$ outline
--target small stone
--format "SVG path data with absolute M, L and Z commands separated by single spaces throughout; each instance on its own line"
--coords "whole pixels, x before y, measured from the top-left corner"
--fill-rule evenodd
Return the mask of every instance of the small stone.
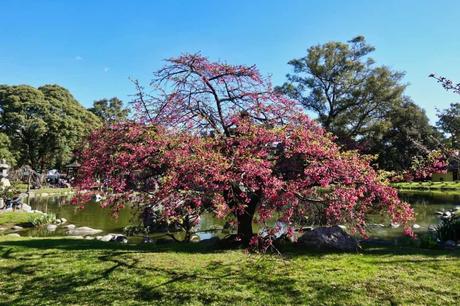
M 47 230 L 51 232 L 53 232 L 57 229 L 57 225 L 52 224 L 48 224 L 47 226 Z
M 421 226 L 417 224 L 414 224 L 413 227 L 414 229 L 418 229 L 422 227 Z
M 121 234 L 112 234 L 112 239 L 110 241 L 114 242 L 123 243 L 124 243 L 124 244 L 128 242 L 128 241 L 127 237 Z
M 95 239 L 97 239 L 101 241 L 108 242 L 112 240 L 113 237 L 114 239 L 114 234 L 108 234 L 103 236 L 99 236 Z M 100 239 L 97 238 L 100 237 Z
M 23 227 L 15 225 L 16 226 L 11 227 L 11 230 L 18 231 L 23 230 Z
M 64 228 L 71 230 L 76 228 L 77 227 L 73 224 L 68 224 L 70 225 L 65 225 Z
M 21 237 L 20 234 L 16 233 L 9 233 L 11 234 L 7 234 L 6 236 L 13 237 Z
M 67 219 L 63 218 L 60 218 L 60 223 L 63 224 L 67 222 Z
M 192 242 L 199 242 L 200 241 L 200 237 L 197 235 L 193 235 L 190 240 Z
M 92 236 L 86 236 L 85 239 L 88 240 L 93 240 L 96 238 Z
M 398 223 L 392 223 L 389 225 L 393 228 L 399 228 L 400 226 L 400 224 Z
M 143 243 L 147 243 L 148 244 L 156 242 L 151 238 L 147 236 L 146 235 L 143 239 Z
M 0 226 L 0 231 L 4 231 L 8 229 L 7 228 L 1 227 Z

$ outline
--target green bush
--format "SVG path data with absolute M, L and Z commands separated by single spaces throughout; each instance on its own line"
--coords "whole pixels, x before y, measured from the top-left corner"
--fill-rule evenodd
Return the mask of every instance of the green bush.
M 456 241 L 460 240 L 460 217 L 456 216 L 444 220 L 436 227 L 436 231 L 437 237 L 439 240 L 444 241 L 451 240 Z
M 56 215 L 52 213 L 48 213 L 46 214 L 41 214 L 37 216 L 32 219 L 31 223 L 36 227 L 49 224 L 54 222 L 56 219 Z
M 425 249 L 436 249 L 438 246 L 437 234 L 432 232 L 427 232 L 429 233 L 424 233 L 420 234 L 418 238 L 419 240 L 419 247 Z

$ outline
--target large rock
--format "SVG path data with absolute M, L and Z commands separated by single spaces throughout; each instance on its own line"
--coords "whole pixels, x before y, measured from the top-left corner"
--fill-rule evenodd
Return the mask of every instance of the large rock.
M 69 229 L 69 234 L 73 236 L 79 236 L 94 235 L 99 233 L 103 231 L 102 230 L 90 228 L 91 227 L 76 227 L 78 228 Z
M 362 249 L 361 248 L 358 241 L 347 233 L 341 227 L 337 226 L 331 227 L 320 227 L 310 231 L 306 232 L 299 238 L 297 243 L 298 245 L 319 250 L 332 250 L 339 251 L 356 252 Z
M 72 230 L 76 228 L 77 227 L 73 224 L 67 224 L 69 225 L 64 225 L 63 227 L 69 230 Z

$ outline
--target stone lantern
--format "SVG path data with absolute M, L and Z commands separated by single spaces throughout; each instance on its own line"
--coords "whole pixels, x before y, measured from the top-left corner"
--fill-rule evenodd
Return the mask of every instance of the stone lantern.
M 8 171 L 10 168 L 11 167 L 7 164 L 5 159 L 1 159 L 3 160 L 0 160 L 0 189 L 3 189 L 11 186 L 11 185 L 8 179 Z

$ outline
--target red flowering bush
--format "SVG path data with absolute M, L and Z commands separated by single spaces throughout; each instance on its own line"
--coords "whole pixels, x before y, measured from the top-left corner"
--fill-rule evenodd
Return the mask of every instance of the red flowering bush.
M 236 219 L 237 238 L 242 244 L 259 243 L 260 238 L 254 238 L 252 222 L 262 223 L 272 238 L 281 228 L 268 226 L 275 220 L 282 221 L 286 235 L 293 235 L 295 227 L 304 222 L 329 225 L 346 223 L 365 235 L 366 215 L 375 212 L 385 212 L 396 222 L 405 225 L 407 233 L 411 234 L 409 223 L 415 217 L 409 205 L 400 201 L 395 190 L 384 184 L 369 164 L 370 159 L 355 152 L 341 152 L 330 135 L 302 113 L 297 107 L 297 103 L 274 92 L 268 80 L 261 77 L 255 67 L 236 66 L 210 62 L 200 55 L 186 55 L 168 61 L 166 67 L 157 72 L 153 85 L 156 93 L 139 93 L 136 103 L 138 122 L 107 127 L 92 134 L 81 154 L 80 187 L 87 188 L 95 184 L 98 177 L 107 189 L 106 205 L 110 205 L 115 210 L 129 201 L 158 208 L 166 219 L 181 223 L 186 216 L 198 216 L 206 210 L 221 218 L 232 216 Z

